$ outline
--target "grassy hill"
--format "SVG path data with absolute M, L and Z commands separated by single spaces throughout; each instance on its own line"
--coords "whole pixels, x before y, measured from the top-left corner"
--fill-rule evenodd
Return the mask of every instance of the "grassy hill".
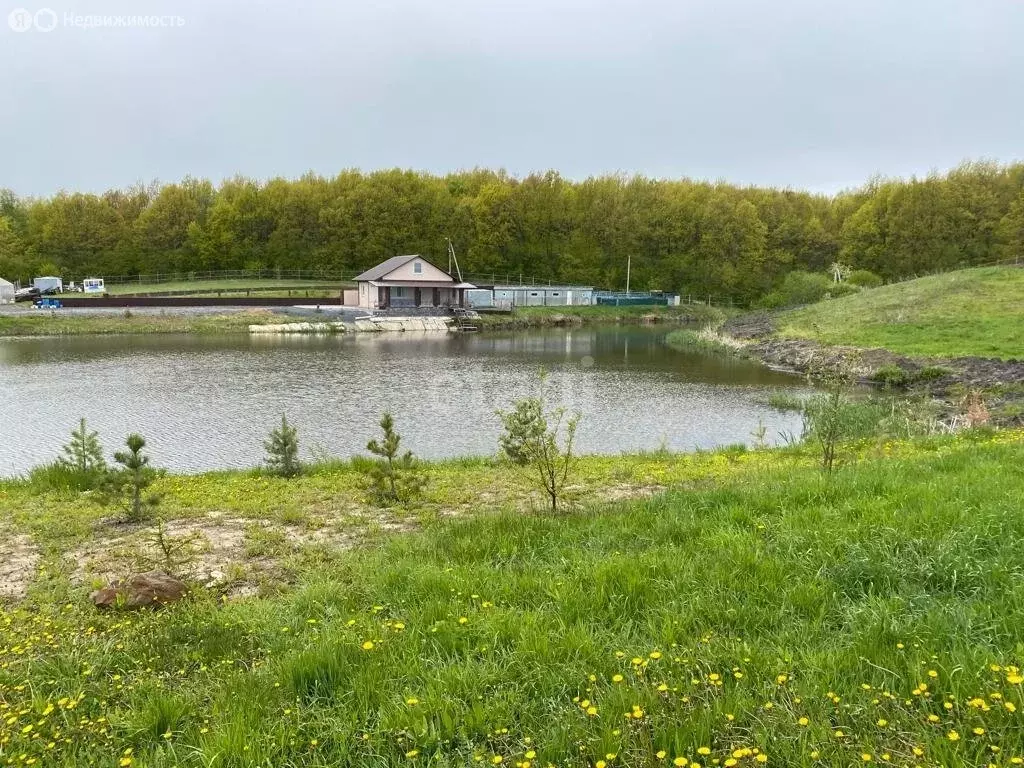
M 778 331 L 781 336 L 812 339 L 828 344 L 886 348 L 904 354 L 930 356 L 976 356 L 1007 359 L 1024 357 L 1024 267 L 991 267 L 964 270 L 866 290 L 857 294 L 782 313 L 778 321 Z
M 502 495 L 465 490 L 487 484 L 489 462 L 451 462 L 430 472 L 477 505 L 445 518 L 421 515 L 418 531 L 375 537 L 350 552 L 315 544 L 286 556 L 296 587 L 279 586 L 263 598 L 224 602 L 204 596 L 153 614 L 98 614 L 69 583 L 59 555 L 76 552 L 74 537 L 95 535 L 104 525 L 89 498 L 38 492 L 23 483 L 0 483 L 0 510 L 47 553 L 28 602 L 0 613 L 0 757 L 17 765 L 176 766 L 561 766 L 615 768 L 619 766 L 1012 765 L 1024 758 L 1024 576 L 1021 560 L 1024 443 L 1020 432 L 877 445 L 827 479 L 800 450 L 636 457 L 622 465 L 675 487 L 648 500 L 592 502 L 576 514 L 555 517 L 503 507 Z M 354 492 L 344 466 L 290 482 L 244 472 L 162 480 L 173 514 L 192 516 L 244 507 L 257 516 L 281 505 L 295 524 L 297 502 L 311 518 L 331 517 Z M 586 460 L 587 488 L 620 481 L 617 459 Z M 264 531 L 252 540 L 252 557 L 267 558 L 270 539 Z

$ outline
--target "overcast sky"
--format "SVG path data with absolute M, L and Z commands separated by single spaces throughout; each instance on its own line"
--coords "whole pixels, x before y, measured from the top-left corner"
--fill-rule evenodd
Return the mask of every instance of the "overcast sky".
M 262 178 L 401 166 L 441 173 L 475 166 L 502 167 L 515 174 L 553 168 L 574 179 L 611 171 L 789 186 L 829 192 L 860 184 L 873 174 L 904 176 L 948 169 L 966 158 L 1024 159 L 1024 0 L 341 0 L 133 0 L 0 0 L 0 185 L 22 194 L 48 195 L 59 189 L 98 191 L 139 181 L 173 181 L 189 174 L 218 180 L 237 174 Z M 172 15 L 168 26 L 88 28 L 71 24 L 71 15 Z M 49 31 L 26 28 L 20 7 Z

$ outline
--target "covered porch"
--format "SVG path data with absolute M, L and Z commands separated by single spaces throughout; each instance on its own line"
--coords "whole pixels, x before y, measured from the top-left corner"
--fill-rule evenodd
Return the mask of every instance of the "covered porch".
M 465 289 L 474 287 L 470 284 L 434 283 L 419 282 L 415 284 L 397 284 L 386 282 L 371 281 L 370 286 L 375 298 L 374 304 L 376 309 L 450 307 L 465 307 Z

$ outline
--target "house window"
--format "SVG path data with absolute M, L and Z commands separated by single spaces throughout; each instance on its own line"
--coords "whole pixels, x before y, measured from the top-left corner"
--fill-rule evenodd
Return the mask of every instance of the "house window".
M 396 298 L 403 298 L 405 295 L 405 289 L 402 287 L 393 287 L 392 290 L 393 296 Z
M 414 273 L 417 274 L 421 274 L 422 272 L 422 263 L 418 262 L 414 262 Z

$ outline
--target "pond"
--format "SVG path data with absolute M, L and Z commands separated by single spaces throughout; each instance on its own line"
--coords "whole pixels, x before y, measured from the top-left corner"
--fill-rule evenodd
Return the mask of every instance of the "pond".
M 770 442 L 800 430 L 800 415 L 769 408 L 764 399 L 773 391 L 807 392 L 804 381 L 736 358 L 678 352 L 664 345 L 665 329 L 634 327 L 585 328 L 484 334 L 351 334 L 344 336 L 197 336 L 159 335 L 0 339 L 0 405 L 3 411 L 0 476 L 14 476 L 55 457 L 82 415 L 98 431 L 109 455 L 131 431 L 145 435 L 155 465 L 185 471 L 256 466 L 264 459 L 263 441 L 283 412 L 298 429 L 304 455 L 350 456 L 364 451 L 384 410 L 392 411 L 405 448 L 428 458 L 495 454 L 500 425 L 495 411 L 536 390 L 538 370 L 548 369 L 556 401 L 582 413 L 577 445 L 583 453 L 614 453 L 659 449 L 689 450 L 751 441 L 760 421 Z

